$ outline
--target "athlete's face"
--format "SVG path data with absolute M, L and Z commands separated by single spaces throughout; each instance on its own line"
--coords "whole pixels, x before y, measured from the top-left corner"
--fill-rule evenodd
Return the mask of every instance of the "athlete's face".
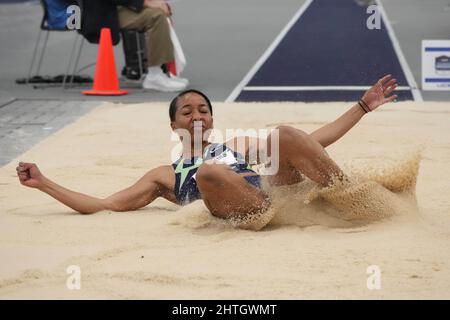
M 193 138 L 194 136 L 194 131 L 196 135 L 202 134 L 203 139 L 207 141 L 207 137 L 203 137 L 203 133 L 207 130 L 213 128 L 213 120 L 207 101 L 200 95 L 196 93 L 188 93 L 179 98 L 178 97 L 177 108 L 175 115 L 175 121 L 171 122 L 171 126 L 173 130 L 180 129 L 184 129 L 188 131 Z

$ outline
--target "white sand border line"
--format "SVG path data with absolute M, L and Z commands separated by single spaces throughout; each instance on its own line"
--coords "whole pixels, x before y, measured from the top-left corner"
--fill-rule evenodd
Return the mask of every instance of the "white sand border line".
M 242 90 L 249 82 L 260 68 L 270 56 L 285 36 L 295 23 L 299 20 L 301 16 L 306 10 L 312 2 L 314 0 L 307 0 L 299 9 L 266 50 L 237 86 L 234 89 L 225 101 L 226 102 L 234 102 Z
M 408 64 L 392 27 L 382 4 L 380 0 L 375 0 L 379 11 L 384 21 L 391 41 L 393 45 L 394 50 L 396 53 L 399 60 L 401 66 L 405 74 L 405 76 L 409 86 L 411 87 L 411 92 L 415 101 L 419 102 L 423 102 L 423 98 Z
M 242 91 L 342 91 L 367 90 L 372 86 L 247 86 L 242 89 Z M 407 91 L 411 90 L 411 87 L 405 86 L 400 86 L 396 88 L 396 91 Z

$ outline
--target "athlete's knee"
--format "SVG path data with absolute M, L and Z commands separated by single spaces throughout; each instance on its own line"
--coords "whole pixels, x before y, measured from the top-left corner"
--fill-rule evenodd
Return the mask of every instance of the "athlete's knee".
M 305 132 L 301 130 L 294 128 L 290 126 L 282 125 L 281 125 L 277 127 L 280 146 L 281 145 L 289 146 L 294 145 L 298 145 L 298 144 L 302 145 L 307 143 L 310 138 L 308 134 Z

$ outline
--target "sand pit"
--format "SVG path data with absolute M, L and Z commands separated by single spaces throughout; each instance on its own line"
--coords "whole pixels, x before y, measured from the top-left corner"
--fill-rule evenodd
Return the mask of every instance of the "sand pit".
M 233 228 L 230 224 L 210 216 L 201 200 L 182 208 L 161 199 L 134 213 L 103 212 L 86 216 L 75 213 L 41 192 L 20 186 L 15 175 L 15 167 L 18 160 L 37 163 L 46 176 L 65 187 L 95 196 L 104 197 L 133 183 L 152 167 L 170 163 L 170 154 L 175 142 L 170 140 L 167 103 L 130 105 L 105 104 L 42 142 L 0 170 L 0 299 L 17 298 L 52 298 L 259 299 L 360 298 L 365 299 L 450 298 L 450 200 L 447 194 L 450 189 L 450 105 L 446 103 L 405 103 L 389 104 L 368 115 L 341 140 L 327 148 L 327 152 L 351 177 L 350 185 L 339 186 L 331 190 L 319 190 L 309 181 L 296 185 L 268 190 L 273 200 L 268 225 L 257 232 Z M 241 104 L 215 103 L 214 108 L 215 128 L 272 128 L 280 124 L 287 124 L 309 132 L 334 119 L 349 107 L 349 103 L 305 104 L 301 103 Z M 66 288 L 67 268 L 73 264 L 81 268 L 81 290 L 70 290 Z M 369 291 L 367 267 L 377 265 L 381 272 L 381 289 Z

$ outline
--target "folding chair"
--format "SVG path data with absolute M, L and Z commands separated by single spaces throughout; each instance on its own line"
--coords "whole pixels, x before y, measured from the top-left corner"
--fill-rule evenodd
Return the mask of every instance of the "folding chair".
M 41 5 L 43 10 L 43 17 L 40 26 L 38 37 L 34 48 L 32 60 L 29 69 L 27 78 L 25 83 L 29 83 L 29 81 L 37 55 L 37 53 L 41 37 L 43 31 L 46 31 L 44 43 L 38 62 L 36 76 L 38 76 L 40 71 L 50 32 L 50 31 L 71 32 L 77 30 L 73 30 L 65 28 L 53 28 L 48 25 L 48 9 L 47 4 L 45 0 L 40 0 Z M 62 86 L 64 90 L 66 85 L 67 80 L 73 60 L 76 47 L 78 43 L 79 38 L 81 37 L 81 42 L 79 46 L 74 66 L 73 66 L 71 79 L 70 84 L 72 85 L 75 74 L 78 64 L 84 42 L 84 39 L 81 35 L 77 34 L 74 41 L 71 52 L 69 62 L 67 66 L 66 72 L 64 75 Z M 81 1 L 77 1 L 78 5 L 81 5 Z

